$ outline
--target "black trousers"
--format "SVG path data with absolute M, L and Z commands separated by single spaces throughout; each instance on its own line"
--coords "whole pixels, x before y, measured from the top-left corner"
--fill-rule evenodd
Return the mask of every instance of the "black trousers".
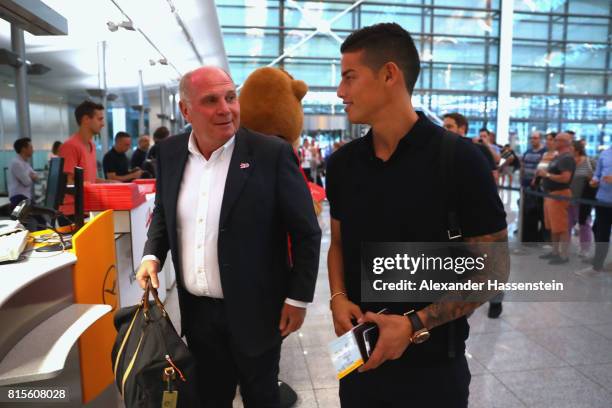
M 238 384 L 239 384 L 245 408 L 255 407 L 268 408 L 276 408 L 280 407 L 279 396 L 278 377 L 281 345 L 279 345 L 257 356 L 249 356 L 239 351 L 228 329 L 224 301 L 203 297 L 197 297 L 189 317 L 185 319 L 185 333 L 188 345 L 196 360 L 197 373 L 202 406 L 208 408 L 231 408 Z
M 392 361 L 388 361 L 375 370 L 362 373 L 355 371 L 341 380 L 339 393 L 342 408 L 395 408 L 418 407 L 464 408 L 468 407 L 469 386 L 471 377 L 465 355 L 442 362 L 413 364 L 402 358 Z
M 610 236 L 612 224 L 612 208 L 608 207 L 602 207 L 596 206 L 595 209 L 596 215 L 593 230 L 596 243 L 595 244 L 595 253 L 593 261 L 593 267 L 596 269 L 602 269 L 609 250 Z
M 524 199 L 522 229 L 523 227 L 522 238 L 522 242 L 541 242 L 544 240 L 543 233 L 544 226 L 543 205 L 543 201 L 541 197 L 528 194 L 524 194 L 522 199 Z

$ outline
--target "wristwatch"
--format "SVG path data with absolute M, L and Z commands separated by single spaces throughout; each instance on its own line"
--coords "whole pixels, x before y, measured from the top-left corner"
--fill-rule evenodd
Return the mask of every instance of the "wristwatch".
M 412 326 L 413 332 L 411 339 L 411 342 L 415 344 L 419 344 L 427 341 L 430 337 L 430 332 L 424 326 L 421 320 L 415 311 L 412 310 L 404 314 L 410 321 Z

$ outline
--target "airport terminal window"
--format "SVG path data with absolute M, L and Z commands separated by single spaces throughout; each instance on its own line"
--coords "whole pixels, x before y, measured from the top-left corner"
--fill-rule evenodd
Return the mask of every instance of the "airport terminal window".
M 366 26 L 384 22 L 394 21 L 401 25 L 412 33 L 426 32 L 429 25 L 430 15 L 423 14 L 421 8 L 395 5 L 388 5 L 370 4 L 364 3 L 360 8 L 361 26 Z
M 279 41 L 278 32 L 274 30 L 259 28 L 227 28 L 224 32 L 224 44 L 227 55 L 237 55 L 258 56 L 267 55 L 276 56 L 279 48 Z
M 587 138 L 587 150 L 592 153 L 598 149 L 609 144 L 611 111 L 609 103 L 611 89 L 609 76 L 610 62 L 610 34 L 612 30 L 610 1 L 558 0 L 526 2 L 515 0 L 513 53 L 512 64 L 512 99 L 510 129 L 516 134 L 516 141 L 521 151 L 526 148 L 529 135 L 534 129 L 547 130 L 574 130 L 579 138 Z
M 412 33 L 422 61 L 421 74 L 416 86 L 415 98 L 426 107 L 440 115 L 453 110 L 466 114 L 473 126 L 477 123 L 495 131 L 497 112 L 500 0 L 366 0 L 329 25 L 331 19 L 353 5 L 353 1 L 337 0 L 328 1 L 248 0 L 220 0 L 216 2 L 232 73 L 237 83 L 241 84 L 253 69 L 266 65 L 311 34 L 317 27 L 324 29 L 275 65 L 285 68 L 297 78 L 306 81 L 312 91 L 334 92 L 340 78 L 339 43 L 355 29 L 380 22 L 397 21 Z M 610 68 L 610 6 L 608 1 L 576 0 L 557 0 L 533 1 L 514 0 L 514 11 L 511 99 L 511 132 L 516 134 L 515 142 L 523 149 L 534 126 L 552 130 L 563 129 L 566 121 L 592 134 L 597 127 L 582 127 L 594 122 L 601 127 L 597 140 L 602 141 L 611 131 L 604 121 L 610 121 L 610 107 L 603 102 L 610 99 L 612 83 L 606 76 Z M 336 113 L 341 106 L 309 103 L 305 112 Z M 327 25 L 332 35 L 325 33 Z
M 301 57 L 323 57 L 339 59 L 339 42 L 330 36 L 323 34 L 317 34 L 302 46 L 290 53 L 292 56 Z M 288 30 L 285 39 L 285 49 L 287 50 L 292 48 L 312 32 L 312 30 L 304 31 L 292 30 Z M 342 40 L 349 34 L 337 33 Z

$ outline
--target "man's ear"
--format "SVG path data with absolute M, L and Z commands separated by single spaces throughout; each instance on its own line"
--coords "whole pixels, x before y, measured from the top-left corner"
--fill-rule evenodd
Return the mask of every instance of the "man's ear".
M 392 62 L 388 62 L 384 64 L 381 70 L 385 83 L 391 84 L 399 82 L 403 79 L 401 70 L 399 68 L 396 63 Z
M 179 108 L 181 112 L 181 113 L 186 121 L 189 122 L 188 112 L 187 105 L 183 100 L 180 100 L 179 103 Z

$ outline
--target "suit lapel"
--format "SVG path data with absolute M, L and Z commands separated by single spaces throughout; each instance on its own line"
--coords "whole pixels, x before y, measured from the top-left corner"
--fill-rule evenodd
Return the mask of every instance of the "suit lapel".
M 184 171 L 188 158 L 188 148 L 189 134 L 184 135 L 178 135 L 173 137 L 183 137 L 184 140 L 182 140 L 178 143 L 173 144 L 174 150 L 169 154 L 171 159 L 166 162 L 170 165 L 167 173 L 168 187 L 168 192 L 164 194 L 169 198 L 169 205 L 168 212 L 171 216 L 169 228 L 174 237 L 174 242 L 178 243 L 178 239 L 176 226 L 177 224 L 177 209 L 179 192 Z
M 234 150 L 231 158 L 226 181 L 220 216 L 220 227 L 224 226 L 227 218 L 234 204 L 238 198 L 244 186 L 254 167 L 253 154 L 248 138 L 248 133 L 241 127 L 236 135 Z

